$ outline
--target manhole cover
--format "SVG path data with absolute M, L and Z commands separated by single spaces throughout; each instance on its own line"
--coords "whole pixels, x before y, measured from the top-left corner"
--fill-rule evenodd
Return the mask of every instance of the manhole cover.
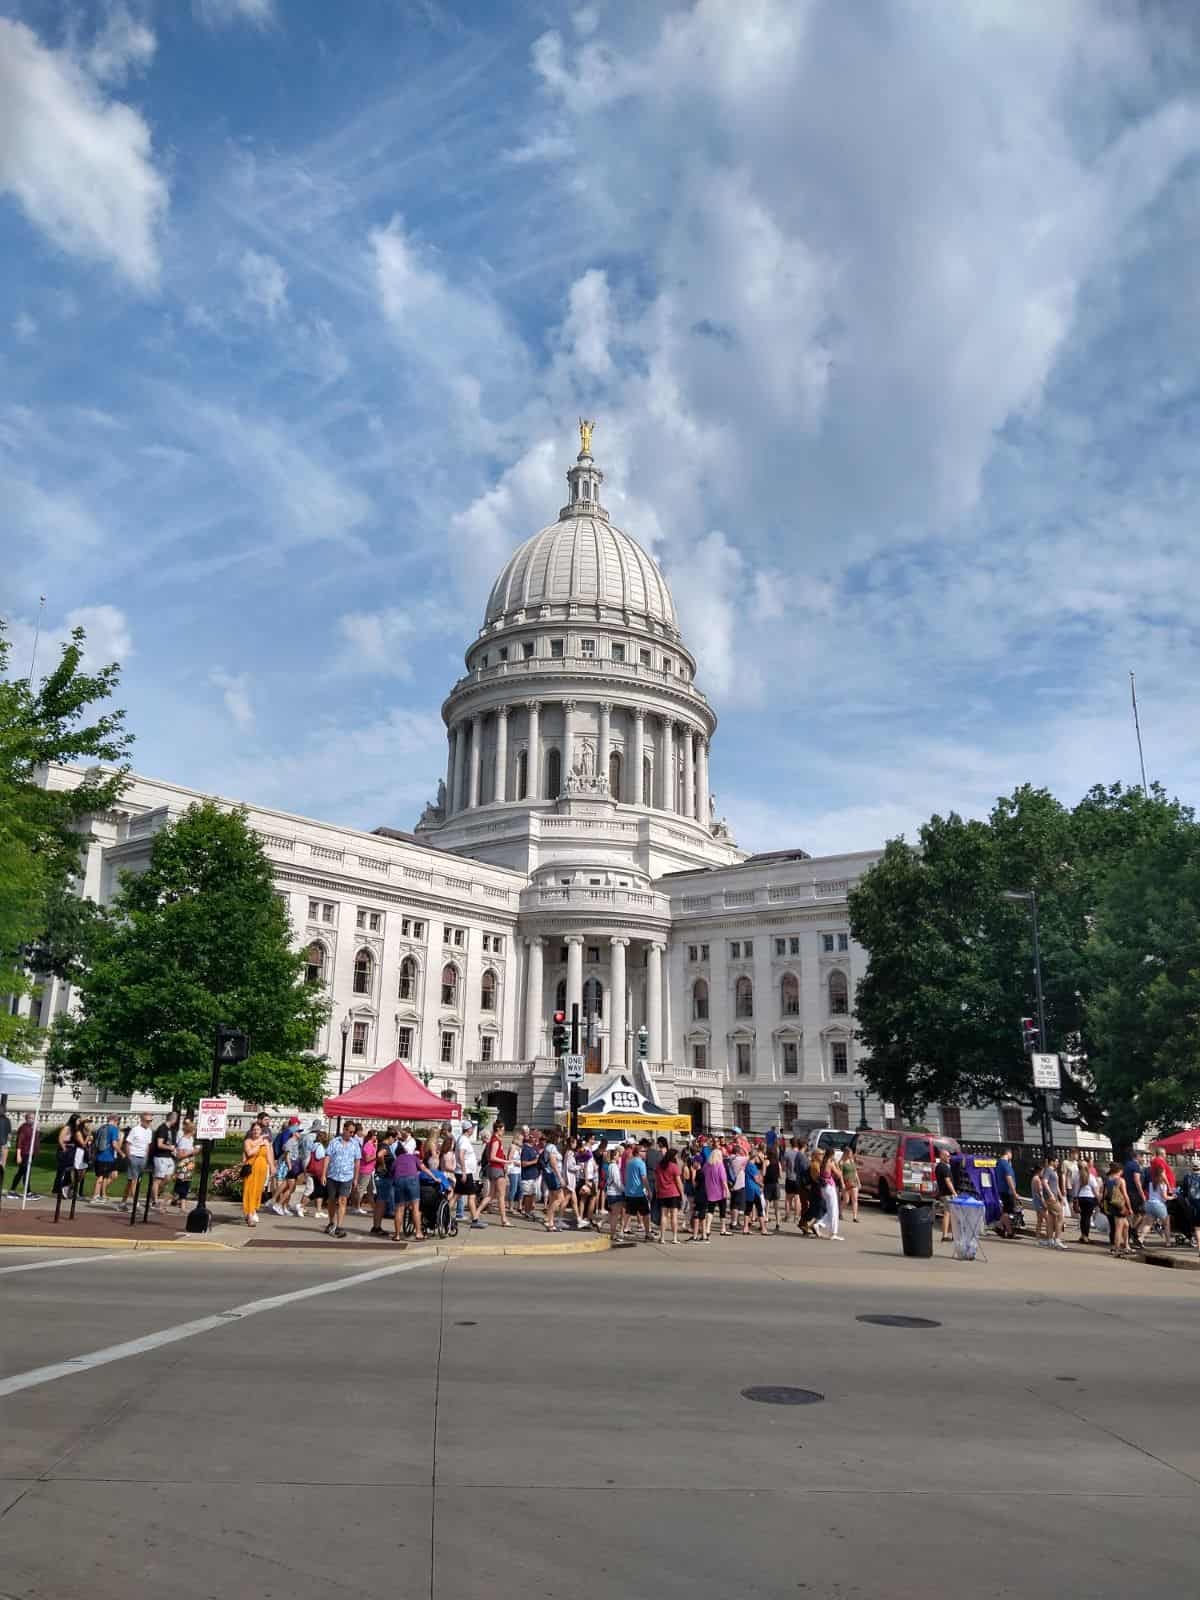
M 1067 1375 L 1060 1375 L 1056 1377 L 1056 1381 L 1067 1383 L 1073 1383 L 1078 1381 L 1075 1376 Z
M 911 1328 L 936 1328 L 942 1325 L 939 1321 L 918 1317 L 894 1314 L 865 1314 L 857 1316 L 856 1320 L 861 1323 L 888 1327 Z
M 465 1327 L 472 1327 L 478 1325 L 476 1321 L 468 1320 L 460 1321 L 455 1323 L 456 1326 Z
M 802 1388 L 785 1386 L 755 1386 L 741 1390 L 742 1397 L 756 1402 L 780 1405 L 804 1405 L 822 1402 L 825 1397 L 821 1393 Z

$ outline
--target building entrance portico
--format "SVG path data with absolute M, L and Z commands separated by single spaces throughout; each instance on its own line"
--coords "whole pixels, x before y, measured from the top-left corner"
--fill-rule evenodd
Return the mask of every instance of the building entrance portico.
M 549 1028 L 554 1011 L 563 1009 L 569 1022 L 575 1005 L 579 1007 L 580 1045 L 589 1073 L 606 1073 L 633 1068 L 638 1061 L 637 1037 L 640 1027 L 647 1029 L 647 1062 L 663 1066 L 668 1033 L 663 968 L 666 940 L 649 930 L 636 934 L 599 928 L 526 935 L 524 942 L 525 966 L 524 1011 L 526 1054 L 532 1059 L 549 1054 Z

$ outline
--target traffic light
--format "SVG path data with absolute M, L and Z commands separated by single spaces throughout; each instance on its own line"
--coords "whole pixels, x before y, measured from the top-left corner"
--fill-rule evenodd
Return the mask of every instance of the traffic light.
M 566 1024 L 566 1013 L 562 1010 L 558 1010 L 553 1013 L 552 1043 L 553 1055 L 558 1056 L 567 1053 L 569 1041 L 569 1031 Z
M 648 1051 L 648 1031 L 644 1025 L 639 1029 L 637 1037 L 637 1051 L 639 1060 L 646 1059 Z
M 1035 1019 L 1030 1017 L 1022 1017 L 1021 1022 L 1022 1041 L 1024 1050 L 1028 1055 L 1040 1050 L 1040 1035 Z

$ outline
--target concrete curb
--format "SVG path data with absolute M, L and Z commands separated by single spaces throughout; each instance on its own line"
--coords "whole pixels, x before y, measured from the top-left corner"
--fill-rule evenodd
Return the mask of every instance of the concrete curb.
M 463 1257 L 473 1258 L 488 1257 L 525 1257 L 529 1258 L 600 1253 L 610 1249 L 610 1242 L 607 1236 L 589 1239 L 569 1240 L 558 1239 L 544 1244 L 462 1245 L 437 1244 L 435 1254 L 452 1259 Z
M 175 1240 L 156 1240 L 86 1237 L 65 1238 L 61 1236 L 0 1234 L 0 1248 L 15 1248 L 83 1250 L 94 1249 L 107 1251 L 126 1250 L 167 1250 L 184 1249 L 188 1251 L 234 1252 L 237 1247 L 199 1238 L 194 1239 L 182 1237 Z
M 1200 1257 L 1194 1251 L 1183 1254 L 1170 1254 L 1160 1251 L 1146 1251 L 1144 1255 L 1143 1264 L 1172 1269 L 1200 1271 Z

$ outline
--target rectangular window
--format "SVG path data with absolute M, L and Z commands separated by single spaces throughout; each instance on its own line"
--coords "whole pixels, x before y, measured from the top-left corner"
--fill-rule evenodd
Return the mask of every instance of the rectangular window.
M 564 656 L 564 640 L 560 639 L 551 639 L 550 644 L 550 655 L 552 659 L 562 659 Z
M 798 1044 L 794 1041 L 784 1041 L 782 1048 L 782 1058 L 783 1074 L 791 1076 L 799 1076 Z
M 588 946 L 586 949 L 586 958 L 589 963 L 598 963 L 600 959 L 600 951 L 599 947 Z
M 322 908 L 322 921 L 326 924 L 334 924 L 336 912 L 334 903 L 323 903 Z
M 839 952 L 848 952 L 848 941 L 849 937 L 847 933 L 839 932 L 837 936 L 837 948 Z
M 450 945 L 452 941 L 452 928 L 448 925 L 444 925 L 443 930 L 443 943 L 446 945 Z
M 941 1127 L 942 1134 L 961 1142 L 962 1136 L 962 1120 L 960 1107 L 952 1106 L 942 1106 L 940 1109 Z
M 797 1109 L 793 1102 L 785 1101 L 781 1107 L 781 1130 L 785 1133 L 791 1133 L 796 1126 Z
M 483 654 L 480 664 L 482 668 L 486 669 L 488 665 L 488 654 Z
M 731 941 L 729 947 L 731 959 L 739 959 L 741 955 L 741 945 L 739 941 Z
M 652 664 L 651 652 L 646 649 L 639 650 L 639 660 L 641 665 L 648 667 Z
M 673 662 L 671 658 L 664 656 L 662 660 L 662 670 L 667 673 L 673 672 Z
M 309 900 L 308 905 L 308 917 L 310 921 L 315 921 L 319 920 L 319 902 L 315 900 Z
M 535 644 L 531 641 L 524 641 L 522 645 L 522 651 L 523 659 L 532 659 L 535 653 Z
M 774 942 L 775 946 L 775 955 L 778 957 L 784 957 L 787 953 L 787 941 L 783 938 L 776 938 Z
M 800 953 L 800 940 L 798 936 L 791 936 L 789 939 L 789 954 L 797 957 Z
M 611 647 L 611 659 L 616 662 L 624 663 L 625 659 L 625 644 L 614 642 Z
M 501 662 L 507 662 L 509 655 L 508 647 L 501 647 L 498 652 L 498 657 Z
M 836 1076 L 848 1075 L 848 1046 L 846 1042 L 836 1040 L 831 1043 L 831 1064 L 832 1074 Z
M 826 933 L 821 935 L 822 943 L 822 949 L 824 953 L 833 953 L 835 948 L 834 935 L 830 933 Z
M 559 960 L 560 964 L 565 965 L 568 960 L 568 949 L 566 945 L 560 946 Z
M 735 1124 L 744 1130 L 749 1129 L 751 1124 L 751 1107 L 749 1102 L 742 1100 L 736 1100 L 733 1104 L 733 1112 Z
M 503 953 L 504 945 L 504 940 L 502 935 L 493 934 L 492 939 L 492 950 L 494 954 L 499 954 Z
M 411 1061 L 413 1040 L 413 1029 L 409 1027 L 402 1027 L 398 1030 L 397 1043 L 397 1055 L 406 1062 Z
M 332 924 L 335 919 L 335 907 L 333 903 L 309 900 L 309 921 L 320 921 L 326 924 Z
M 596 653 L 596 641 L 593 639 L 582 639 L 580 642 L 581 655 L 585 658 L 594 658 Z
M 482 948 L 485 953 L 491 950 L 491 935 L 485 932 L 482 936 Z
M 356 925 L 358 929 L 366 929 L 367 912 L 362 909 L 358 909 L 356 916 Z
M 745 940 L 743 943 L 743 954 L 745 958 L 751 958 L 753 955 L 753 940 Z
M 709 944 L 702 944 L 700 948 L 701 952 L 700 960 L 706 962 L 710 959 L 709 952 Z
M 693 1046 L 692 1056 L 694 1070 L 703 1071 L 707 1070 L 708 1058 L 708 1048 L 706 1044 L 698 1043 Z
M 441 1033 L 440 1059 L 443 1064 L 452 1064 L 454 1060 L 455 1033 L 451 1030 L 446 1030 Z
M 1002 1138 L 1006 1144 L 1015 1146 L 1024 1143 L 1026 1139 L 1024 1116 L 1022 1109 L 1017 1106 L 1003 1106 L 1001 1110 Z
M 688 958 L 689 962 L 696 962 L 699 957 L 698 946 L 694 945 L 688 945 Z
M 402 936 L 408 938 L 411 934 L 411 918 L 402 918 L 401 927 Z
M 356 925 L 358 929 L 374 932 L 379 932 L 382 924 L 382 913 L 361 909 L 357 910 Z
M 425 938 L 426 925 L 422 920 L 413 921 L 413 937 L 418 940 Z
M 751 1046 L 749 1042 L 739 1040 L 736 1044 L 736 1071 L 738 1076 L 747 1076 L 751 1074 Z
M 493 1035 L 486 1034 L 481 1037 L 480 1059 L 485 1062 L 491 1062 L 494 1058 L 494 1050 L 495 1040 Z
M 834 1128 L 840 1130 L 848 1130 L 850 1125 L 850 1109 L 848 1105 L 839 1101 L 830 1104 L 830 1125 Z
M 454 929 L 454 943 L 456 947 L 463 947 L 465 943 L 465 930 L 461 928 Z
M 351 1045 L 351 1055 L 355 1057 L 365 1057 L 367 1050 L 369 1024 L 363 1021 L 355 1021 L 353 1025 Z

